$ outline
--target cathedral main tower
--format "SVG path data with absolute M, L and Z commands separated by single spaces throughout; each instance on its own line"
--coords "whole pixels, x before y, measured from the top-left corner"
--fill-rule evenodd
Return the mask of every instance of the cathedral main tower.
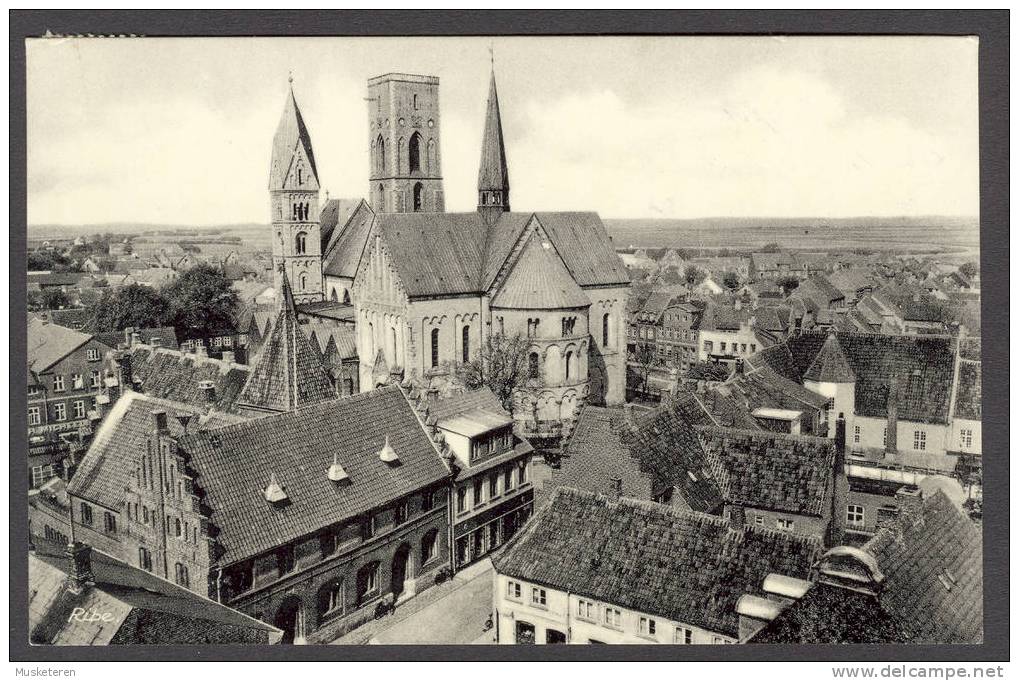
M 281 263 L 292 286 L 294 300 L 298 303 L 323 301 L 322 259 L 319 214 L 319 181 L 310 137 L 295 99 L 291 78 L 290 88 L 283 113 L 274 136 L 269 184 L 273 238 L 273 261 L 274 283 L 277 291 L 283 291 Z
M 369 131 L 371 168 L 369 190 L 370 203 L 375 212 L 444 212 L 444 200 L 440 148 L 439 81 L 438 77 L 390 73 L 368 80 Z

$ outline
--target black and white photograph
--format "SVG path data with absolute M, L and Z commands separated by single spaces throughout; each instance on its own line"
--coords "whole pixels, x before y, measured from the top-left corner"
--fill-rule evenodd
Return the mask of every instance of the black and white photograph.
M 236 646 L 301 650 L 374 646 L 476 646 L 514 660 L 496 646 L 585 646 L 630 644 L 668 648 L 789 645 L 979 645 L 985 642 L 982 326 L 981 208 L 980 39 L 974 35 L 450 35 L 156 37 L 51 32 L 24 41 L 25 224 L 23 309 L 10 324 L 25 326 L 27 356 L 11 355 L 11 380 L 27 380 L 11 400 L 28 424 L 24 447 L 11 447 L 11 499 L 28 528 L 11 559 L 27 560 L 26 641 L 41 656 L 63 647 L 212 646 Z

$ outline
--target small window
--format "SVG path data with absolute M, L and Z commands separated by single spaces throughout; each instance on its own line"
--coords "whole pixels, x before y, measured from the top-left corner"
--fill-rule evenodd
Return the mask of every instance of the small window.
M 431 329 L 431 367 L 438 367 L 439 363 L 439 329 Z
M 189 572 L 187 566 L 180 563 L 175 563 L 175 579 L 176 583 L 188 589 L 190 585 L 189 578 Z
M 57 421 L 66 421 L 66 405 L 62 403 L 54 404 L 54 419 Z
M 80 400 L 74 402 L 74 417 L 77 419 L 83 419 L 86 413 L 85 402 Z
M 438 555 L 438 530 L 432 529 L 422 538 L 421 547 L 421 565 L 426 564 Z
M 457 499 L 456 504 L 458 513 L 463 513 L 467 511 L 467 488 L 463 486 L 457 489 Z
M 967 449 L 971 447 L 973 438 L 973 433 L 972 429 L 962 429 L 960 432 L 962 446 Z
M 692 644 L 692 630 L 682 627 L 676 627 L 674 632 L 673 643 L 676 644 Z
M 82 523 L 89 526 L 92 526 L 94 521 L 93 516 L 92 507 L 88 504 L 83 501 L 80 505 L 80 512 Z
M 376 532 L 376 521 L 374 515 L 369 514 L 362 519 L 361 527 L 362 533 L 362 539 L 366 540 L 375 536 Z
M 518 600 L 521 598 L 521 584 L 517 582 L 513 581 L 507 581 L 507 597 Z
M 527 460 L 525 459 L 518 463 L 518 484 L 522 485 L 527 482 Z
M 583 618 L 590 620 L 595 620 L 597 616 L 597 610 L 595 605 L 593 602 L 583 599 L 578 599 L 577 616 Z
M 397 504 L 394 513 L 394 525 L 400 525 L 406 522 L 408 517 L 408 505 L 405 501 Z
M 148 549 L 139 546 L 139 567 L 147 571 L 152 571 L 152 565 L 151 554 Z
M 547 606 L 547 597 L 546 590 L 538 587 L 532 587 L 532 604 L 542 606 Z
M 41 422 L 41 412 L 40 407 L 34 406 L 28 408 L 28 419 L 29 425 L 39 425 Z
M 433 490 L 426 490 L 422 495 L 421 508 L 423 512 L 430 511 L 434 506 L 434 498 L 435 494 Z
M 345 582 L 341 579 L 327 585 L 322 593 L 320 605 L 321 614 L 335 614 L 343 612 L 345 601 Z
M 116 518 L 113 514 L 107 511 L 108 512 L 104 512 L 104 529 L 107 533 L 112 534 L 116 534 L 117 529 Z
M 82 374 L 72 374 L 72 386 L 74 390 L 80 390 L 84 388 L 84 379 Z
M 61 375 L 56 375 L 53 379 L 53 388 L 55 392 L 61 392 L 65 390 L 65 378 Z
M 640 634 L 646 636 L 656 636 L 656 621 L 653 619 L 645 617 L 640 617 L 639 626 Z
M 863 526 L 865 522 L 865 507 L 858 505 L 851 504 L 847 506 L 847 524 L 851 526 Z
M 538 353 L 533 352 L 528 355 L 528 377 L 531 379 L 535 379 L 539 378 L 540 372 L 540 359 Z
M 485 504 L 484 493 L 484 481 L 481 479 L 476 479 L 473 484 L 473 501 L 475 506 L 479 506 Z
M 99 349 L 93 348 L 89 348 L 87 351 L 87 361 L 99 361 L 101 357 Z
M 513 487 L 513 473 L 511 468 L 504 470 L 503 477 L 503 487 L 504 491 L 510 491 Z
M 776 519 L 776 528 L 783 531 L 792 531 L 794 528 L 794 520 L 780 518 Z
M 861 428 L 859 425 L 855 425 L 854 428 L 853 440 L 856 444 L 860 443 L 861 439 Z
M 492 473 L 489 478 L 489 498 L 493 499 L 499 496 L 499 477 L 497 473 Z
M 926 448 L 926 431 L 919 430 L 914 432 L 914 450 L 920 451 L 924 451 Z
M 358 580 L 358 602 L 360 603 L 379 590 L 379 585 L 378 575 L 379 571 L 379 563 L 375 562 L 364 567 L 359 571 L 357 576 Z
M 604 608 L 604 624 L 611 627 L 617 628 L 621 628 L 621 611 L 615 608 L 609 607 Z
M 90 387 L 96 388 L 101 386 L 101 375 L 99 370 L 92 370 L 90 373 Z

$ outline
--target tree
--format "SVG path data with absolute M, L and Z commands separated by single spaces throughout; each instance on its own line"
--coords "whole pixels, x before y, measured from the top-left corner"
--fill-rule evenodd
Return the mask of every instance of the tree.
M 28 271 L 42 271 L 65 272 L 71 270 L 71 262 L 69 258 L 62 254 L 55 251 L 33 251 L 28 253 L 26 265 Z
M 530 346 L 528 340 L 519 334 L 509 336 L 502 334 L 492 334 L 481 348 L 481 352 L 469 361 L 457 366 L 457 376 L 470 391 L 487 387 L 497 396 L 505 409 L 512 411 L 513 396 L 517 389 L 521 387 L 529 380 L 535 380 L 530 374 L 528 351 Z M 538 362 L 538 380 L 540 380 L 541 362 Z
M 684 271 L 684 278 L 688 285 L 695 286 L 703 282 L 707 275 L 705 271 L 694 265 L 688 265 Z
M 723 276 L 723 285 L 727 288 L 734 291 L 738 289 L 742 283 L 738 274 L 733 271 L 726 271 Z
M 781 278 L 775 283 L 782 288 L 784 295 L 788 296 L 790 293 L 798 287 L 800 283 L 799 279 L 794 276 L 789 275 Z
M 171 319 L 169 303 L 164 296 L 152 288 L 136 284 L 131 284 L 121 288 L 104 290 L 101 297 L 87 308 L 88 312 L 86 324 L 86 329 L 94 333 L 110 331 L 119 331 L 129 327 L 142 328 L 153 328 L 167 325 Z
M 773 242 L 765 245 L 761 248 L 761 252 L 770 253 L 778 252 L 782 249 L 778 243 Z
M 231 283 L 219 269 L 206 263 L 202 263 L 184 272 L 174 281 L 164 288 L 162 292 L 169 305 L 171 319 L 179 338 L 187 339 L 208 337 L 234 327 L 234 316 L 239 302 L 239 298 Z
M 70 306 L 71 302 L 69 298 L 65 292 L 58 288 L 47 289 L 42 291 L 40 303 L 43 309 L 52 310 L 61 309 Z
M 958 267 L 958 271 L 962 274 L 968 278 L 974 277 L 978 272 L 976 264 L 971 262 L 967 262 Z
M 639 391 L 646 392 L 649 375 L 656 361 L 655 349 L 652 345 L 644 343 L 637 346 L 634 352 L 630 353 L 629 360 L 635 371 L 639 380 Z

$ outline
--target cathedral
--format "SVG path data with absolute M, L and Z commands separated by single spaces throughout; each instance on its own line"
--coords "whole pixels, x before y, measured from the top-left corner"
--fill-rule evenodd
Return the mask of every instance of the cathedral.
M 456 382 L 458 364 L 477 361 L 494 335 L 527 339 L 526 376 L 513 397 L 513 415 L 524 435 L 555 439 L 567 435 L 582 404 L 621 404 L 625 397 L 626 356 L 625 315 L 630 280 L 597 213 L 590 212 L 512 212 L 509 171 L 494 69 L 490 81 L 479 164 L 476 211 L 452 214 L 444 210 L 438 77 L 393 73 L 368 80 L 368 144 L 371 151 L 366 200 L 319 200 L 320 185 L 311 138 L 291 88 L 273 142 L 269 188 L 272 216 L 274 274 L 278 291 L 288 282 L 299 311 L 313 316 L 323 308 L 346 311 L 336 316 L 354 324 L 361 392 L 394 382 L 436 392 Z

